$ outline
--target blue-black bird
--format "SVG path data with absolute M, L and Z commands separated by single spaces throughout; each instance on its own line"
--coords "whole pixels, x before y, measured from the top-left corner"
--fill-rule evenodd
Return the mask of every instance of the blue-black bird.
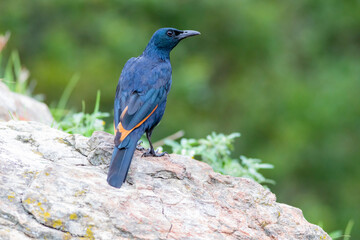
M 191 30 L 180 30 L 173 28 L 161 28 L 154 33 L 143 53 L 138 57 L 129 59 L 123 69 L 116 90 L 116 94 L 114 103 L 115 145 L 108 174 L 107 181 L 111 186 L 119 188 L 125 182 L 132 158 L 138 142 L 145 132 L 151 148 L 142 156 L 163 156 L 155 152 L 151 142 L 151 135 L 154 128 L 160 121 L 164 113 L 168 94 L 171 86 L 172 78 L 172 70 L 170 62 L 170 51 L 182 40 L 191 36 L 199 35 L 199 32 Z

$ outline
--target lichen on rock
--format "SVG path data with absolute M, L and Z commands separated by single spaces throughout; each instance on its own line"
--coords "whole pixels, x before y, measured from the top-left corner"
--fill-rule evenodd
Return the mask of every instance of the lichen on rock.
M 113 147 L 113 136 L 103 132 L 95 132 L 90 139 L 79 135 L 70 135 L 36 122 L 25 122 L 12 121 L 0 123 L 0 239 L 165 239 L 331 239 L 320 227 L 307 222 L 299 209 L 283 204 L 277 203 L 275 195 L 250 179 L 227 176 L 216 173 L 206 164 L 184 156 L 172 155 L 159 158 L 142 158 L 140 152 L 135 153 L 127 181 L 120 190 L 112 187 L 106 183 L 106 174 Z

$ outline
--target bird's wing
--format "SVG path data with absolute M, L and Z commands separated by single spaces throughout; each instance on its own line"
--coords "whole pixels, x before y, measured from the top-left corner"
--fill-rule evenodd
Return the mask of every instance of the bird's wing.
M 114 105 L 114 128 L 119 125 L 120 120 L 120 116 L 125 107 L 124 106 L 126 103 L 127 95 L 128 97 L 127 91 L 121 91 L 121 87 L 127 89 L 132 89 L 134 88 L 130 86 L 130 82 L 134 82 L 134 74 L 130 77 L 129 74 L 134 72 L 133 66 L 136 64 L 137 58 L 130 58 L 125 64 L 120 77 L 118 85 L 117 85 L 115 98 Z
M 118 83 L 116 90 L 116 92 L 114 104 L 114 129 L 119 124 L 120 118 L 119 120 L 121 113 L 121 107 L 120 90 L 120 86 Z
M 119 119 L 116 129 L 115 143 L 118 145 L 135 129 L 142 125 L 156 110 L 160 103 L 164 101 L 167 95 L 166 87 L 161 87 L 156 89 L 151 89 L 146 92 L 137 92 L 135 91 L 131 93 L 126 102 L 123 106 L 124 108 L 120 115 L 115 117 Z M 119 114 L 120 109 L 117 113 Z

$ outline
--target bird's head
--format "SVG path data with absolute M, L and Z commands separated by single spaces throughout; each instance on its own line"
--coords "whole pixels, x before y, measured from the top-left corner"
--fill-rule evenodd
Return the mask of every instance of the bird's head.
M 192 30 L 180 30 L 173 28 L 161 28 L 154 33 L 149 43 L 148 47 L 155 48 L 160 49 L 158 50 L 166 51 L 170 52 L 180 41 L 188 37 L 195 36 L 200 34 L 200 32 Z

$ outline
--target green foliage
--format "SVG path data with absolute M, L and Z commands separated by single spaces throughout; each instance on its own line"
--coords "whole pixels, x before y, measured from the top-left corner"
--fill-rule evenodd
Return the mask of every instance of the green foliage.
M 341 230 L 334 231 L 330 233 L 329 232 L 329 236 L 333 239 L 338 239 L 349 240 L 351 236 L 351 232 L 354 224 L 354 222 L 353 220 L 349 220 L 345 229 L 344 232 Z
M 38 100 L 43 100 L 43 95 L 39 94 L 37 95 L 33 95 L 33 91 L 35 87 L 35 81 L 30 82 L 29 80 L 30 72 L 26 68 L 22 67 L 19 54 L 17 50 L 12 50 L 10 55 L 6 61 L 4 54 L 2 50 L 6 45 L 10 37 L 10 32 L 7 32 L 4 36 L 0 36 L 0 80 L 6 84 L 11 91 L 20 94 L 26 95 L 34 98 Z
M 253 159 L 242 156 L 238 159 L 231 158 L 231 154 L 234 149 L 233 142 L 236 137 L 240 137 L 240 133 L 233 133 L 229 135 L 219 134 L 214 132 L 203 139 L 190 139 L 182 138 L 179 143 L 173 140 L 165 140 L 165 144 L 171 147 L 173 152 L 178 154 L 190 156 L 207 163 L 217 172 L 228 175 L 251 178 L 261 184 L 267 184 L 265 183 L 275 184 L 273 180 L 266 178 L 258 171 L 264 169 L 272 169 L 274 165 L 262 163 L 260 159 Z
M 57 126 L 64 131 L 69 133 L 76 134 L 80 134 L 85 136 L 90 137 L 94 131 L 103 131 L 105 128 L 105 121 L 102 119 L 110 116 L 110 113 L 101 112 L 99 111 L 100 97 L 100 90 L 97 93 L 96 101 L 93 113 L 85 113 L 85 103 L 83 100 L 83 108 L 82 112 L 76 113 L 70 113 L 66 115 L 59 121 Z
M 53 107 L 50 109 L 55 121 L 59 122 L 63 120 L 65 113 L 69 111 L 69 110 L 66 109 L 67 104 L 72 92 L 74 89 L 80 78 L 78 74 L 75 74 L 70 80 L 66 86 L 56 106 L 57 107 Z
M 108 113 L 99 111 L 100 103 L 100 96 L 101 98 L 100 90 L 97 91 L 97 94 L 94 109 L 92 113 L 85 113 L 85 101 L 82 101 L 82 112 L 75 112 L 72 110 L 68 110 L 67 107 L 68 101 L 75 87 L 79 81 L 80 77 L 77 73 L 70 80 L 66 86 L 58 102 L 55 107 L 49 108 L 55 120 L 54 126 L 61 129 L 66 132 L 73 134 L 80 134 L 85 136 L 90 137 L 94 131 L 104 131 L 106 122 L 102 119 L 109 117 L 111 115 Z
M 7 61 L 5 69 L 2 69 L 1 64 L 2 58 L 3 60 L 2 52 L 0 52 L 0 79 L 8 86 L 11 91 L 21 94 L 27 95 L 31 95 L 31 92 L 29 88 L 29 83 L 28 81 L 29 73 L 27 69 L 21 67 L 21 65 L 20 58 L 18 52 L 19 51 L 13 50 L 8 60 Z

